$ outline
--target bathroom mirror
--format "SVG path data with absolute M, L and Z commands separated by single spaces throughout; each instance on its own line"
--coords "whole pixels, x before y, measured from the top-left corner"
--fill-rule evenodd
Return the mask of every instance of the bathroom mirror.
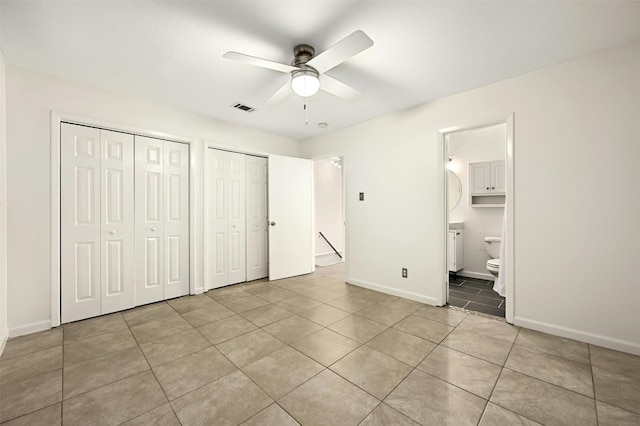
M 458 176 L 452 171 L 448 171 L 448 206 L 450 212 L 452 210 L 456 207 L 460 200 L 462 191 L 461 182 Z

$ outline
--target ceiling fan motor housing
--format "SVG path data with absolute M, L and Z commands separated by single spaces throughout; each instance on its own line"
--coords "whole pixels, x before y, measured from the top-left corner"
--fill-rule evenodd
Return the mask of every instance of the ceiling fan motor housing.
M 315 53 L 315 49 L 311 46 L 306 44 L 299 44 L 294 49 L 294 58 L 292 62 L 292 66 L 300 66 L 305 64 L 314 57 Z

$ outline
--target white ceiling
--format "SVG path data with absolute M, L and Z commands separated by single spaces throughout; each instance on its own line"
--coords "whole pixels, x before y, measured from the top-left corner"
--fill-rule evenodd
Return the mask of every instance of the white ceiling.
M 160 2 L 140 1 L 2 1 L 0 8 L 0 43 L 6 63 L 110 90 L 127 93 L 204 115 L 300 139 L 350 125 L 456 93 L 462 92 L 590 53 L 640 39 L 640 1 L 515 1 L 511 2 L 451 1 L 238 0 L 201 2 L 181 1 Z M 307 42 L 321 52 L 359 28 L 373 38 L 374 46 L 327 73 L 364 93 L 357 101 L 345 101 L 323 92 L 310 99 L 307 126 L 302 99 L 293 94 L 276 106 L 263 109 L 261 105 L 289 78 L 286 74 L 236 63 L 221 57 L 229 49 L 283 63 L 291 62 L 293 46 Z M 229 107 L 237 101 L 257 109 L 249 114 Z M 327 129 L 319 129 L 318 122 L 328 122 Z

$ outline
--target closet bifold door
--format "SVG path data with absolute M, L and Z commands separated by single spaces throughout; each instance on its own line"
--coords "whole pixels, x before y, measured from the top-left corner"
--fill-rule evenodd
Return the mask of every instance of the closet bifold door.
M 208 148 L 206 152 L 206 158 L 208 174 L 208 190 L 205 196 L 208 234 L 206 240 L 206 248 L 208 256 L 206 284 L 208 290 L 221 287 L 227 285 L 227 208 L 226 157 L 226 152 Z
M 102 152 L 101 171 L 102 180 L 101 189 L 101 251 L 102 315 L 134 307 L 135 284 L 134 265 L 135 260 L 134 251 L 135 244 L 134 237 L 134 144 L 133 135 L 101 130 L 101 148 Z
M 188 294 L 189 290 L 189 145 L 145 137 L 135 136 L 135 160 L 136 272 L 136 305 L 142 305 Z
M 228 248 L 228 280 L 227 284 L 234 284 L 246 281 L 246 218 L 245 181 L 246 177 L 245 166 L 245 155 L 234 153 L 227 153 L 228 171 L 228 210 L 227 214 L 228 220 L 228 237 L 229 241 Z
M 246 223 L 245 212 L 245 155 L 233 153 L 209 148 L 206 152 L 208 189 L 206 196 L 206 204 L 208 232 L 206 241 L 208 257 L 207 276 L 207 290 L 246 281 L 246 236 L 245 227 Z
M 164 267 L 165 286 L 164 298 L 167 299 L 189 294 L 189 148 L 187 144 L 165 141 L 164 146 Z
M 133 307 L 134 298 L 133 251 L 133 137 L 129 135 L 76 125 L 62 123 L 61 130 L 61 311 L 63 323 L 74 321 Z
M 136 221 L 135 225 L 136 243 L 136 306 L 164 300 L 164 266 L 163 262 L 164 224 L 164 141 L 139 136 L 135 136 L 135 211 Z
M 246 208 L 247 232 L 246 245 L 247 281 L 255 280 L 268 277 L 268 231 L 267 192 L 268 162 L 266 158 L 246 155 Z

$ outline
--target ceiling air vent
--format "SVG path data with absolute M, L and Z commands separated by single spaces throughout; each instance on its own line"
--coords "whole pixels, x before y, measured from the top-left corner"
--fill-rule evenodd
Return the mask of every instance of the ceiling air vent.
M 249 106 L 245 105 L 241 103 L 236 103 L 232 105 L 232 107 L 246 112 L 251 112 L 255 110 L 255 109 Z

